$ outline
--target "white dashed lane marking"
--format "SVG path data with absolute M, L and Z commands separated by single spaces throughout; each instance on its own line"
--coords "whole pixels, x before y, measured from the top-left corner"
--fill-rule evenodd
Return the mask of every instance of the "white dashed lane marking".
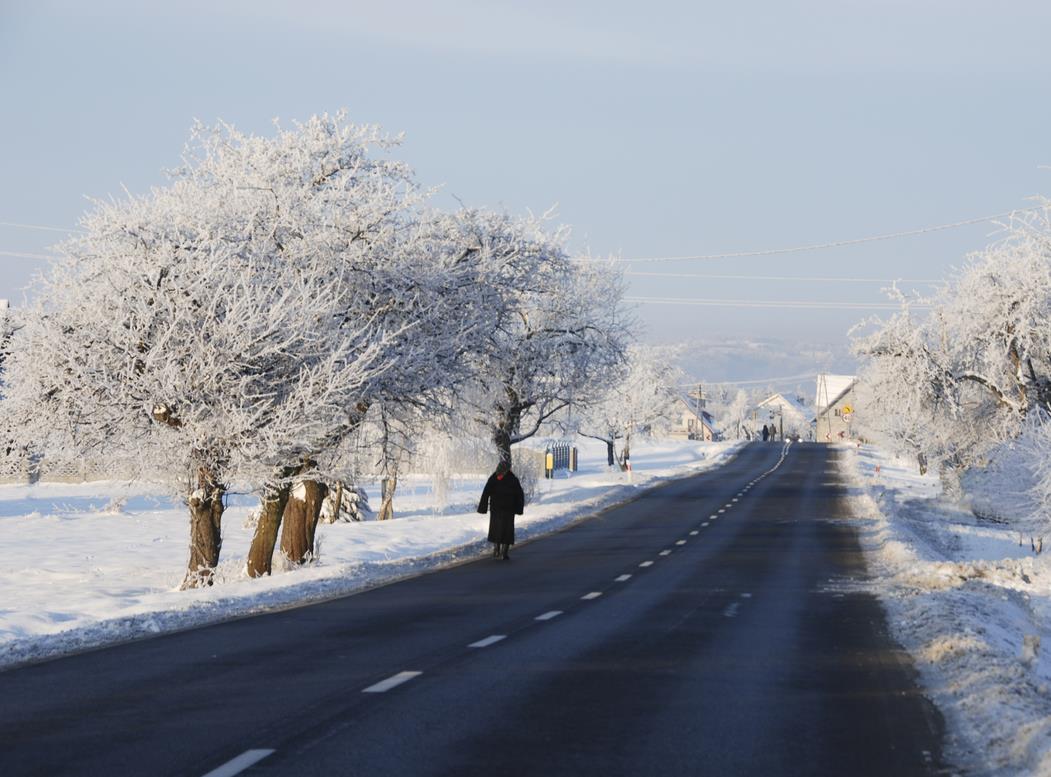
M 698 530 L 694 530 L 690 532 L 691 537 L 692 536 L 696 536 L 700 533 L 699 532 Z M 702 525 L 706 525 L 708 524 L 704 524 Z
M 420 671 L 403 671 L 373 685 L 363 689 L 363 693 L 383 693 L 407 682 L 422 674 Z
M 630 574 L 623 574 L 614 579 L 617 582 L 624 582 L 630 579 L 633 576 Z
M 658 554 L 661 556 L 665 556 L 670 555 L 671 551 L 672 550 L 665 549 L 667 550 L 663 550 Z
M 254 749 L 246 751 L 240 755 L 204 775 L 203 777 L 232 777 L 249 768 L 276 751 L 272 749 Z
M 603 592 L 595 592 L 593 591 L 581 597 L 582 600 L 590 600 L 595 599 L 603 595 Z
M 709 523 L 707 522 L 705 522 L 700 525 L 703 527 L 708 527 L 709 525 Z
M 686 544 L 686 540 L 677 540 L 675 544 L 679 546 L 682 546 Z
M 647 567 L 651 566 L 654 562 L 650 560 L 642 562 L 638 565 L 641 567 Z
M 536 617 L 535 620 L 540 621 L 547 621 L 559 616 L 559 615 L 563 614 L 562 611 L 554 610 L 542 614 Z
M 475 648 L 484 648 L 501 641 L 505 639 L 507 635 L 492 635 L 483 639 L 470 644 L 468 647 Z

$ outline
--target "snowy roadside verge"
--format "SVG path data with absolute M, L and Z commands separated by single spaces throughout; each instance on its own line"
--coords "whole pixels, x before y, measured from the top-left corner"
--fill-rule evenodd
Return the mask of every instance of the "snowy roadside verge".
M 409 480 L 395 505 L 399 517 L 392 521 L 324 525 L 319 528 L 319 561 L 303 567 L 277 571 L 269 578 L 248 579 L 243 571 L 252 531 L 244 521 L 256 500 L 234 500 L 224 515 L 223 558 L 211 589 L 177 591 L 186 562 L 187 523 L 185 508 L 153 496 L 148 485 L 110 482 L 66 485 L 0 486 L 0 669 L 128 641 L 335 598 L 483 557 L 490 549 L 484 538 L 488 519 L 474 512 L 484 477 L 457 480 L 443 512 L 433 510 L 434 487 Z M 540 483 L 536 500 L 515 523 L 519 543 L 557 531 L 668 481 L 722 466 L 736 455 L 742 444 L 680 442 L 633 445 L 633 476 L 605 471 L 603 451 L 582 446 L 580 473 Z
M 868 446 L 841 449 L 837 458 L 851 491 L 852 512 L 860 523 L 859 536 L 874 580 L 875 592 L 884 604 L 892 633 L 914 659 L 926 689 L 947 720 L 947 758 L 968 774 L 1001 775 L 1051 775 L 1051 554 L 1035 555 L 1009 526 L 982 521 L 944 498 L 937 477 L 917 475 L 915 467 Z

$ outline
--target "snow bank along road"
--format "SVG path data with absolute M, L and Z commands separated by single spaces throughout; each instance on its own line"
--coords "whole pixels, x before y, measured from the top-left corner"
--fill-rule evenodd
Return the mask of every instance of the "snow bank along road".
M 0 673 L 0 774 L 277 775 L 296 774 L 424 775 L 519 774 L 904 775 L 941 773 L 942 720 L 917 688 L 909 661 L 890 640 L 879 604 L 850 583 L 865 573 L 828 448 L 815 445 L 753 444 L 723 468 L 666 485 L 566 530 L 514 548 L 510 562 L 486 559 L 330 602 L 123 645 Z

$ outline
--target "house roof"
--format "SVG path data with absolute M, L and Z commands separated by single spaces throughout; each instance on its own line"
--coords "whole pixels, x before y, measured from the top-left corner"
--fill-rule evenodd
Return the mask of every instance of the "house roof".
M 791 412 L 798 414 L 802 419 L 809 420 L 813 418 L 813 411 L 797 398 L 792 396 L 787 396 L 781 393 L 775 393 L 758 403 L 757 407 L 765 407 L 769 405 L 776 405 L 787 408 Z
M 705 410 L 701 409 L 700 416 L 698 416 L 695 400 L 680 395 L 678 399 L 694 417 L 699 417 L 703 423 L 714 431 L 714 417 Z
M 844 375 L 818 374 L 817 380 L 815 408 L 817 414 L 821 414 L 836 402 L 853 387 L 857 380 L 857 376 Z

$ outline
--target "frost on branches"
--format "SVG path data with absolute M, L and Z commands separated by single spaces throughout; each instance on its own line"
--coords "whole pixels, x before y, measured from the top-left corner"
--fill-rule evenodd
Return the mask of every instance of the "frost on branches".
M 341 115 L 319 116 L 268 137 L 249 136 L 227 125 L 194 127 L 183 162 L 167 186 L 117 201 L 97 202 L 82 223 L 84 233 L 61 246 L 62 257 L 40 284 L 22 329 L 12 336 L 3 411 L 16 443 L 39 453 L 60 452 L 167 482 L 189 507 L 191 543 L 185 587 L 211 584 L 221 548 L 224 496 L 234 482 L 261 495 L 261 503 L 246 572 L 252 576 L 269 574 L 280 531 L 281 554 L 291 563 L 307 562 L 314 554 L 314 532 L 324 510 L 338 517 L 345 495 L 352 492 L 363 426 L 371 416 L 387 420 L 382 465 L 393 493 L 401 451 L 411 456 L 419 434 L 437 429 L 462 436 L 463 418 L 480 416 L 503 455 L 564 405 L 594 398 L 620 367 L 626 334 L 619 307 L 619 276 L 608 266 L 568 259 L 564 232 L 546 233 L 542 220 L 467 209 L 454 214 L 430 211 L 407 166 L 387 156 L 396 143 L 376 128 L 352 125 Z
M 567 231 L 546 232 L 543 218 L 515 218 L 499 213 L 467 209 L 449 218 L 447 233 L 457 235 L 461 252 L 469 253 L 492 281 L 489 294 L 477 302 L 490 310 L 495 318 L 482 350 L 474 359 L 473 388 L 463 392 L 463 398 L 473 403 L 481 423 L 493 441 L 501 462 L 511 463 L 511 445 L 533 436 L 544 422 L 571 403 L 582 406 L 598 400 L 621 371 L 629 328 L 620 304 L 622 294 L 620 274 L 611 263 L 571 259 L 566 249 Z
M 867 434 L 916 455 L 922 468 L 937 467 L 948 487 L 959 494 L 961 478 L 966 472 L 989 469 L 1017 443 L 1027 446 L 1035 458 L 1046 449 L 1048 415 L 1051 411 L 1051 226 L 1047 210 L 1011 223 L 1006 238 L 971 258 L 967 266 L 930 301 L 931 311 L 919 318 L 902 297 L 902 311 L 888 321 L 873 323 L 871 331 L 855 341 L 857 353 L 868 360 L 861 383 L 865 386 L 868 423 Z M 1034 458 L 1032 468 L 1038 501 L 1047 507 L 1051 487 L 1045 467 L 1037 466 Z
M 656 428 L 673 424 L 678 410 L 679 387 L 685 383 L 685 375 L 681 369 L 672 365 L 678 355 L 676 348 L 633 346 L 628 348 L 626 369 L 622 377 L 613 384 L 601 399 L 585 412 L 578 429 L 580 435 L 605 442 L 607 449 L 607 463 L 611 468 L 617 463 L 623 470 L 630 455 L 630 445 L 633 434 L 645 434 Z M 617 441 L 623 441 L 620 451 L 616 450 Z
M 340 117 L 317 117 L 268 139 L 245 135 L 228 126 L 195 127 L 184 163 L 167 187 L 119 202 L 98 202 L 82 224 L 85 234 L 63 245 L 63 256 L 40 286 L 36 304 L 15 340 L 10 366 L 10 410 L 21 422 L 21 435 L 38 447 L 68 448 L 164 478 L 184 496 L 191 513 L 191 546 L 185 586 L 209 583 L 220 552 L 223 496 L 233 479 L 264 492 L 262 525 L 276 535 L 275 511 L 279 522 L 293 477 L 313 483 L 326 473 L 313 472 L 323 453 L 344 439 L 373 399 L 402 391 L 391 383 L 408 375 L 434 376 L 421 322 L 435 305 L 428 291 L 447 285 L 411 248 L 402 249 L 410 211 L 420 199 L 404 165 L 379 157 L 392 144 L 374 128 L 353 126 Z

